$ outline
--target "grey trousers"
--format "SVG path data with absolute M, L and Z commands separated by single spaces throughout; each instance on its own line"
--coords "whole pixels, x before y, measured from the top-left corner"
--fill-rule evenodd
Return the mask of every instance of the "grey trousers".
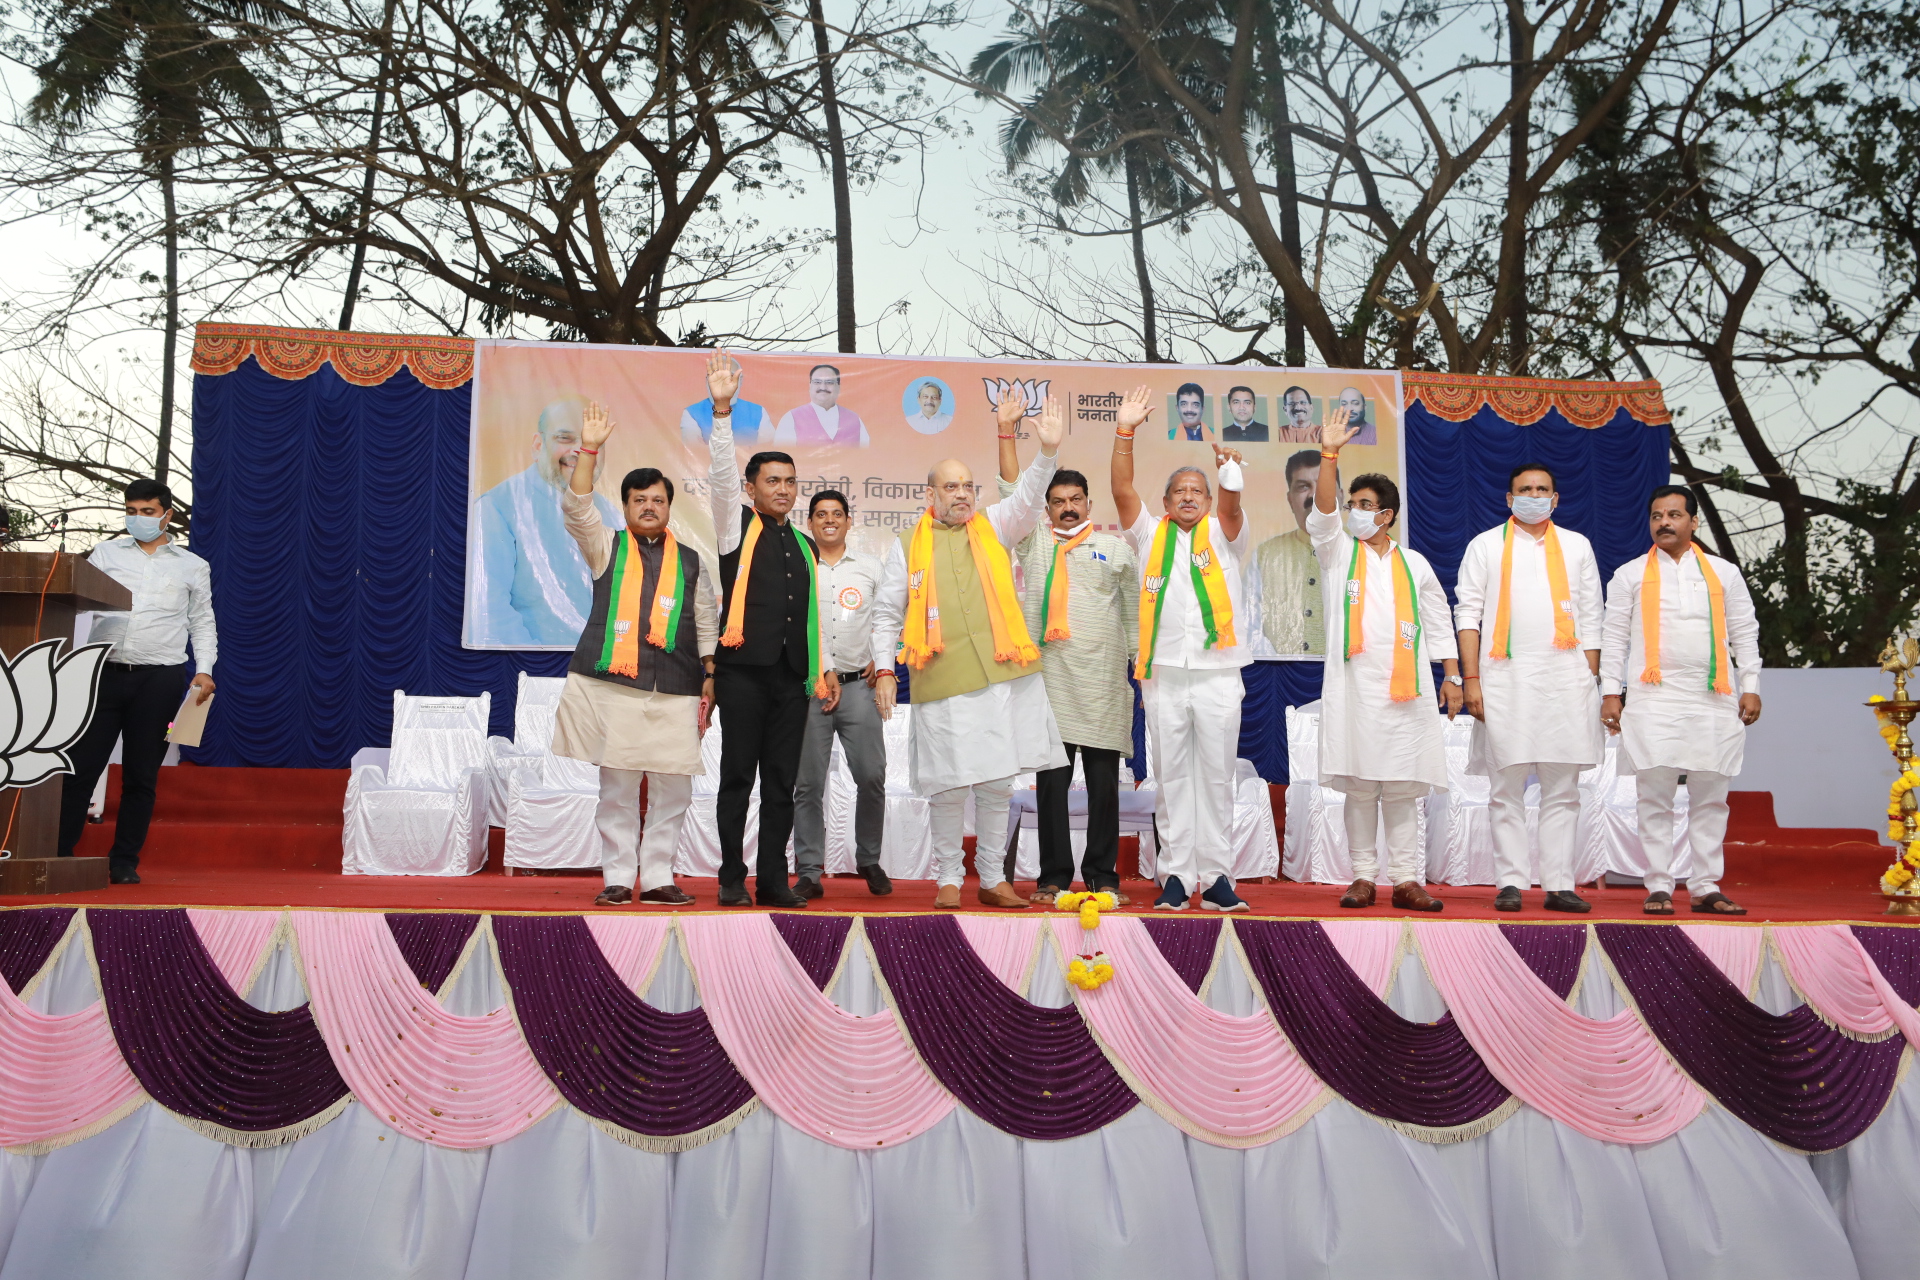
M 863 682 L 844 684 L 840 702 L 832 714 L 822 714 L 818 700 L 810 702 L 795 791 L 794 843 L 796 874 L 817 879 L 823 874 L 826 845 L 824 816 L 834 736 L 838 734 L 856 789 L 854 829 L 857 867 L 863 868 L 880 865 L 886 805 L 886 749 L 884 728 L 870 690 Z

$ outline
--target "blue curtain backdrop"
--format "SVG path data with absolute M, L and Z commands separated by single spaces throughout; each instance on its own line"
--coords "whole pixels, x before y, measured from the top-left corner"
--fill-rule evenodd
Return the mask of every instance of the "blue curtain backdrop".
M 201 746 L 183 754 L 201 764 L 342 768 L 358 748 L 389 744 L 393 689 L 426 695 L 493 694 L 491 732 L 510 737 L 517 673 L 560 675 L 566 654 L 481 652 L 461 648 L 471 387 L 429 390 L 404 369 L 377 387 L 349 385 L 328 364 L 299 381 L 272 376 L 249 357 L 234 373 L 194 377 L 194 549 L 211 563 L 220 640 L 219 703 Z M 1524 461 L 1553 467 L 1561 495 L 1560 522 L 1592 539 L 1603 574 L 1647 550 L 1645 496 L 1668 477 L 1668 432 L 1634 420 L 1624 408 L 1602 428 L 1576 428 L 1556 411 L 1525 427 L 1500 418 L 1489 405 L 1464 422 L 1449 421 L 1416 402 L 1406 413 L 1408 541 L 1430 559 L 1450 594 L 1466 542 L 1504 518 L 1508 471 Z M 1284 710 L 1319 697 L 1321 668 L 1314 663 L 1264 662 L 1248 667 L 1239 752 L 1270 782 L 1289 781 Z

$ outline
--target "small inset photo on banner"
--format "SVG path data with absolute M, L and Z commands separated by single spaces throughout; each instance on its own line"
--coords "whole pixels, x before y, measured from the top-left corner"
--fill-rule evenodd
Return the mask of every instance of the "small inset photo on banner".
M 946 430 L 953 420 L 955 397 L 949 385 L 937 377 L 923 376 L 909 381 L 903 395 L 902 408 L 906 423 L 915 432 L 922 435 L 934 435 Z
M 1229 388 L 1226 394 L 1226 414 L 1221 433 L 1221 441 L 1228 444 L 1267 443 L 1271 438 L 1266 398 L 1256 394 L 1251 387 L 1239 385 Z
M 1213 400 L 1198 383 L 1188 382 L 1180 385 L 1168 400 L 1168 440 L 1209 441 L 1216 439 L 1213 422 Z
M 856 410 L 841 403 L 842 373 L 838 365 L 817 363 L 807 374 L 807 400 L 786 412 L 779 421 L 773 439 L 774 447 L 866 447 L 869 443 L 867 428 Z

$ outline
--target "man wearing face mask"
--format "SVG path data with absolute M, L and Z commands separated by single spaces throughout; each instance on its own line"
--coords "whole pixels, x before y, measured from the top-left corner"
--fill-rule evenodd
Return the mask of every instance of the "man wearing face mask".
M 1590 542 L 1582 534 L 1560 527 L 1552 517 L 1559 498 L 1551 470 L 1530 462 L 1512 470 L 1508 498 L 1510 519 L 1471 540 L 1460 563 L 1453 616 L 1461 653 L 1466 711 L 1476 718 L 1469 771 L 1490 778 L 1489 809 L 1496 859 L 1496 910 L 1517 911 L 1533 878 L 1528 851 L 1525 793 L 1530 775 L 1539 778 L 1539 876 L 1547 909 L 1584 914 L 1591 908 L 1575 891 L 1572 863 L 1580 805 L 1578 774 L 1600 762 L 1597 678 L 1600 663 L 1601 585 Z
M 1705 552 L 1693 538 L 1698 526 L 1696 497 L 1690 489 L 1667 485 L 1655 488 L 1648 506 L 1653 549 L 1618 569 L 1609 583 L 1602 646 L 1601 720 L 1608 732 L 1619 735 L 1619 772 L 1636 776 L 1639 830 L 1647 862 L 1643 911 L 1650 915 L 1672 915 L 1674 794 L 1683 775 L 1689 792 L 1688 837 L 1692 861 L 1687 887 L 1693 913 L 1743 915 L 1747 912 L 1720 891 L 1730 781 L 1743 767 L 1745 729 L 1760 717 L 1758 625 L 1752 598 L 1738 567 Z
M 1020 910 L 1028 904 L 1003 878 L 1011 788 L 1016 774 L 1058 768 L 1068 763 L 1042 678 L 1038 648 L 1021 611 L 1006 546 L 1024 539 L 1046 515 L 1045 496 L 1066 427 L 1065 409 L 1050 398 L 1035 431 L 1041 447 L 1009 498 L 979 512 L 971 471 L 956 459 L 941 460 L 928 471 L 929 509 L 889 549 L 875 608 L 871 657 L 875 667 L 874 699 L 883 719 L 891 719 L 896 697 L 895 656 L 911 670 L 910 783 L 929 802 L 938 887 L 935 908 L 958 909 L 964 870 L 963 821 L 968 795 L 974 799 L 979 902 L 987 906 Z M 1002 443 L 1014 435 L 1025 410 L 1025 403 L 1008 396 L 996 410 Z
M 669 529 L 674 483 L 655 468 L 634 469 L 622 479 L 621 496 L 627 527 L 616 532 L 601 524 L 592 488 L 599 455 L 614 426 L 605 409 L 591 404 L 584 414 L 582 445 L 563 500 L 567 523 L 594 578 L 589 618 L 578 640 L 555 716 L 552 752 L 597 766 L 600 780 L 595 826 L 601 843 L 604 886 L 594 905 L 686 905 L 695 901 L 673 882 L 673 861 L 692 792 L 692 778 L 703 771 L 700 748 L 702 706 L 711 704 L 717 624 L 709 571 L 696 550 L 681 543 Z M 649 796 L 643 835 L 638 805 L 643 779 Z
M 113 644 L 100 678 L 94 718 L 70 754 L 74 769 L 63 779 L 58 855 L 71 857 L 85 830 L 89 800 L 117 740 L 123 740 L 121 796 L 108 869 L 112 883 L 140 884 L 137 866 L 150 823 L 170 725 L 184 695 L 188 643 L 191 638 L 197 673 L 191 678 L 200 704 L 212 696 L 218 645 L 207 561 L 175 544 L 166 531 L 173 517 L 174 499 L 168 487 L 154 479 L 137 479 L 124 489 L 126 535 L 105 541 L 91 551 L 87 560 L 129 589 L 134 602 L 130 612 L 107 615 L 94 628 L 91 639 Z
M 1323 431 L 1322 466 L 1307 527 L 1323 569 L 1323 602 L 1329 626 L 1320 729 L 1319 782 L 1345 794 L 1344 820 L 1355 877 L 1339 905 L 1357 909 L 1374 905 L 1382 825 L 1394 907 L 1436 913 L 1444 905 L 1424 890 L 1416 811 L 1421 798 L 1448 785 L 1443 727 L 1436 711 L 1430 673 L 1433 660 L 1442 660 L 1446 677 L 1440 689 L 1449 720 L 1464 704 L 1454 634 L 1444 590 L 1423 555 L 1396 544 L 1390 533 L 1401 503 L 1397 485 L 1385 475 L 1365 474 L 1353 479 L 1343 521 L 1335 470 L 1340 451 L 1359 432 L 1343 410 L 1331 407 Z
M 1086 785 L 1086 838 L 1081 873 L 1087 891 L 1112 891 L 1124 905 L 1117 872 L 1119 829 L 1118 762 L 1132 753 L 1133 693 L 1126 672 L 1136 644 L 1138 579 L 1134 553 L 1119 537 L 1093 529 L 1087 479 L 1078 470 L 1056 470 L 1047 487 L 1047 523 L 1021 540 L 1016 551 L 1024 575 L 1024 615 L 1028 630 L 1040 646 L 1044 682 L 1064 744 L 1067 764 L 1035 775 L 1040 870 L 1032 901 L 1045 906 L 1073 888 L 1075 869 L 1069 822 L 1069 797 L 1076 754 L 1080 757 Z M 1016 441 L 1003 435 L 1000 444 L 1000 492 L 1003 500 L 1012 495 L 1018 471 Z
M 1249 547 L 1249 529 L 1241 506 L 1242 464 L 1238 450 L 1215 445 L 1212 450 L 1220 487 L 1217 514 L 1211 485 L 1201 468 L 1183 465 L 1168 476 L 1159 517 L 1149 513 L 1134 486 L 1134 434 L 1151 414 L 1148 389 L 1142 385 L 1119 408 L 1110 475 L 1116 509 L 1139 564 L 1139 632 L 1135 672 L 1141 684 L 1150 768 L 1159 785 L 1156 822 L 1161 837 L 1156 870 L 1162 887 L 1155 909 L 1183 911 L 1196 894 L 1206 909 L 1231 912 L 1249 909 L 1230 879 L 1231 832 L 1243 686 L 1240 668 L 1251 659 L 1239 635 L 1246 616 L 1240 599 L 1242 570 Z

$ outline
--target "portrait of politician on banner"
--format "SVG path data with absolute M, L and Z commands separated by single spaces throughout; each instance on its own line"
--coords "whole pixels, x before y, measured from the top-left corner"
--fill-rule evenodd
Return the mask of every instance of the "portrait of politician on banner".
M 1344 470 L 1401 478 L 1400 387 L 1394 371 L 1293 370 L 745 352 L 732 354 L 742 379 L 731 422 L 739 462 L 763 449 L 794 456 L 803 504 L 821 489 L 845 493 L 851 502 L 849 546 L 879 558 L 926 510 L 928 467 L 957 457 L 981 477 L 997 470 L 996 408 L 1010 396 L 1026 408 L 1019 432 L 1023 455 L 1036 448 L 1032 428 L 1050 395 L 1069 411 L 1060 463 L 1093 479 L 1091 524 L 1113 530 L 1116 518 L 1105 480 L 1120 404 L 1131 387 L 1148 385 L 1156 412 L 1135 443 L 1139 491 L 1154 506 L 1168 474 L 1185 464 L 1211 468 L 1215 443 L 1237 448 L 1246 460 L 1245 508 L 1255 549 L 1245 570 L 1246 617 L 1237 626 L 1256 656 L 1317 660 L 1325 654 L 1329 625 L 1320 613 L 1319 569 L 1302 527 L 1319 471 L 1319 424 L 1345 401 L 1366 425 L 1341 454 Z M 472 411 L 464 645 L 479 649 L 572 649 L 591 606 L 591 578 L 561 520 L 559 502 L 580 449 L 580 424 L 590 405 L 605 409 L 617 426 L 594 467 L 596 505 L 608 526 L 617 526 L 619 479 L 635 467 L 658 467 L 689 500 L 674 502 L 670 523 L 675 536 L 710 557 L 715 554 L 707 494 L 713 417 L 704 374 L 708 350 L 484 340 L 477 345 Z

